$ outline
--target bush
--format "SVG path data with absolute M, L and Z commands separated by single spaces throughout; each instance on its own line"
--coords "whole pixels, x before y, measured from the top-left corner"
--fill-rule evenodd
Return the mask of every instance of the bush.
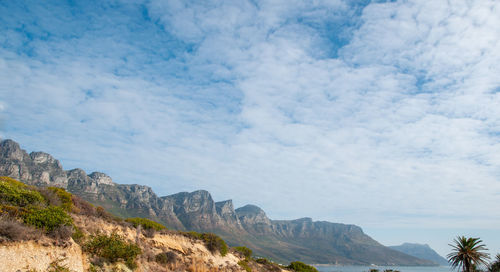
M 72 194 L 66 191 L 65 189 L 57 187 L 48 187 L 47 189 L 52 192 L 56 194 L 59 199 L 61 203 L 61 205 L 60 206 L 67 211 L 70 212 L 72 208 Z
M 9 218 L 0 218 L 0 236 L 12 241 L 18 241 L 35 240 L 40 238 L 42 234 L 40 231 L 28 226 L 26 226 L 20 222 Z
M 265 270 L 268 271 L 277 272 L 282 271 L 281 266 L 265 258 L 259 258 L 254 261 L 264 266 Z
M 235 247 L 234 249 L 239 252 L 243 254 L 247 260 L 248 259 L 251 258 L 252 254 L 252 250 L 244 246 L 238 246 L 240 247 Z
M 75 242 L 79 244 L 81 244 L 82 241 L 85 236 L 84 234 L 78 227 L 74 226 L 73 225 L 74 231 L 72 234 L 72 237 Z
M 61 226 L 71 226 L 73 221 L 71 217 L 67 214 L 63 208 L 51 206 L 47 208 L 38 210 L 34 209 L 30 210 L 23 218 L 25 223 L 50 232 Z
M 5 203 L 11 204 L 16 206 L 25 207 L 34 204 L 41 203 L 44 199 L 40 193 L 36 191 L 32 190 L 25 184 L 11 178 L 7 177 L 0 177 L 0 203 Z
M 318 270 L 312 266 L 306 264 L 302 262 L 296 261 L 291 263 L 290 264 L 290 265 L 286 267 L 293 270 L 293 271 L 300 272 L 318 272 Z
M 177 256 L 174 252 L 170 251 L 166 252 L 164 252 L 156 255 L 155 257 L 155 261 L 158 263 L 163 264 L 168 264 L 173 263 L 177 261 Z
M 135 260 L 137 256 L 141 253 L 141 249 L 137 245 L 130 243 L 126 242 L 123 237 L 122 237 L 114 233 L 109 236 L 105 235 L 100 235 L 94 236 L 83 246 L 84 250 L 99 257 L 103 258 L 108 261 L 113 263 L 121 260 L 125 261 L 127 266 L 132 269 L 136 267 Z
M 263 258 L 259 258 L 255 260 L 257 263 L 265 265 L 270 264 L 271 264 L 273 263 L 268 260 L 269 259 Z
M 227 245 L 223 239 L 216 235 L 212 233 L 199 233 L 192 231 L 188 231 L 190 232 L 182 232 L 183 235 L 190 238 L 200 240 L 202 240 L 207 248 L 208 249 L 213 253 L 217 251 L 222 255 L 220 256 L 224 256 L 228 253 L 228 249 Z
M 50 237 L 58 241 L 65 241 L 72 237 L 73 233 L 73 226 L 63 225 L 56 228 L 47 234 L 50 236 Z
M 12 218 L 16 218 L 20 217 L 27 212 L 27 209 L 22 207 L 7 205 L 0 205 L 0 215 L 3 216 L 7 216 Z
M 241 261 L 240 262 L 239 260 L 238 265 L 241 267 L 247 272 L 252 272 L 252 270 L 248 264 L 248 260 L 246 259 Z
M 76 195 L 72 195 L 72 212 L 88 216 L 97 216 L 97 212 L 95 207 L 90 203 L 84 200 L 80 197 Z
M 113 222 L 116 223 L 121 224 L 123 223 L 123 219 L 114 215 L 113 215 L 105 210 L 102 206 L 98 206 L 96 209 L 96 216 L 101 218 L 109 222 Z
M 193 239 L 202 240 L 202 235 L 203 234 L 192 231 L 188 231 L 190 232 L 182 232 L 183 235 L 189 238 Z
M 205 233 L 201 235 L 201 237 L 204 242 L 206 246 L 212 253 L 217 251 L 222 255 L 220 256 L 224 256 L 227 254 L 228 250 L 227 243 L 226 245 L 225 241 L 218 236 L 212 233 Z
M 124 221 L 131 223 L 136 229 L 139 225 L 144 229 L 153 229 L 157 231 L 167 228 L 161 224 L 151 220 L 143 218 L 129 218 Z

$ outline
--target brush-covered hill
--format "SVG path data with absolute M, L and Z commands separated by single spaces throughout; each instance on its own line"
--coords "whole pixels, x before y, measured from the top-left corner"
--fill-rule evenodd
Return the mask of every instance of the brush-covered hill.
M 208 233 L 182 232 L 169 230 L 159 223 L 143 218 L 133 218 L 123 219 L 112 215 L 100 207 L 96 207 L 59 187 L 41 187 L 29 186 L 9 177 L 0 177 L 0 271 L 7 272 L 28 271 L 32 272 L 39 271 L 61 272 L 68 271 L 225 271 L 289 271 L 264 259 L 255 260 L 251 256 L 251 251 L 243 247 L 228 248 L 224 241 L 216 235 Z
M 88 174 L 80 169 L 64 170 L 59 162 L 49 154 L 42 152 L 33 152 L 29 154 L 20 148 L 19 144 L 11 140 L 2 140 L 0 144 L 0 175 L 9 176 L 31 185 L 42 186 L 58 186 L 96 205 L 102 206 L 113 214 L 122 217 L 144 217 L 159 222 L 172 229 L 186 231 L 213 232 L 220 236 L 232 246 L 244 245 L 254 250 L 255 255 L 267 256 L 276 261 L 286 263 L 297 260 L 309 263 L 330 263 L 364 265 L 368 264 L 385 265 L 434 265 L 431 261 L 420 259 L 389 248 L 382 245 L 367 235 L 358 226 L 337 223 L 313 221 L 309 218 L 293 220 L 272 220 L 257 206 L 249 205 L 236 209 L 230 200 L 215 202 L 208 191 L 183 192 L 161 197 L 157 196 L 150 187 L 136 184 L 120 184 L 113 182 L 110 177 L 103 173 L 95 172 Z

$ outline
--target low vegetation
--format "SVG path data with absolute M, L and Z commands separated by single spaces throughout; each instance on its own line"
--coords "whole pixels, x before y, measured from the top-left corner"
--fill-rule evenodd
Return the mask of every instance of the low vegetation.
M 175 263 L 177 260 L 177 254 L 172 251 L 167 251 L 169 252 L 164 252 L 160 253 L 155 256 L 155 261 L 160 264 L 166 265 L 167 264 Z
M 0 203 L 2 206 L 9 205 L 20 207 L 26 207 L 30 205 L 36 205 L 42 203 L 44 200 L 43 196 L 37 191 L 30 187 L 18 181 L 8 177 L 0 177 Z
M 252 270 L 250 266 L 249 265 L 249 260 L 247 259 L 243 260 L 242 260 L 238 262 L 238 265 L 247 272 L 252 272 Z
M 286 267 L 296 272 L 318 272 L 318 270 L 312 266 L 311 266 L 299 261 L 297 261 L 290 263 L 290 265 Z
M 117 234 L 114 233 L 110 235 L 100 235 L 92 236 L 88 242 L 84 244 L 83 249 L 87 252 L 92 254 L 109 262 L 114 263 L 118 261 L 124 261 L 128 267 L 132 269 L 136 267 L 135 258 L 141 253 L 141 249 L 137 245 L 127 242 L 124 238 Z
M 55 187 L 49 187 L 46 189 L 54 193 L 58 198 L 61 203 L 60 206 L 62 208 L 66 211 L 69 212 L 71 212 L 73 206 L 72 199 L 72 194 L 61 188 Z
M 6 177 L 0 177 L 0 204 L 1 228 L 0 232 L 4 238 L 14 241 L 37 239 L 44 233 L 58 240 L 67 240 L 73 234 L 73 222 L 71 217 L 68 212 L 71 210 L 71 194 L 60 188 L 51 187 L 47 188 L 38 188 L 26 185 L 16 180 Z
M 252 255 L 252 250 L 244 246 L 239 246 L 234 248 L 236 251 L 241 253 L 246 259 L 250 259 Z
M 199 233 L 192 231 L 188 232 L 184 232 L 183 234 L 188 237 L 199 240 L 203 241 L 208 250 L 209 250 L 213 253 L 215 252 L 219 252 L 221 256 L 225 256 L 228 252 L 228 247 L 224 240 L 218 236 L 212 233 Z
M 43 209 L 38 209 L 34 208 L 30 210 L 23 215 L 23 219 L 26 224 L 31 225 L 37 228 L 46 230 L 47 232 L 51 232 L 60 227 L 65 226 L 71 226 L 73 222 L 71 217 L 66 212 L 63 208 L 55 206 L 51 206 Z
M 151 220 L 143 218 L 127 218 L 125 221 L 130 223 L 135 227 L 141 226 L 144 229 L 152 229 L 158 231 L 165 229 L 167 228 L 161 224 Z

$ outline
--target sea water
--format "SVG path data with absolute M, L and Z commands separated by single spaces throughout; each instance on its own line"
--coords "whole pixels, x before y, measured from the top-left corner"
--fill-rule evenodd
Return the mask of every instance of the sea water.
M 427 267 L 419 266 L 415 267 L 409 266 L 335 266 L 319 265 L 314 266 L 321 272 L 368 272 L 372 269 L 376 269 L 381 272 L 387 269 L 391 269 L 396 270 L 403 272 L 449 272 L 453 271 L 449 266 L 445 266 Z

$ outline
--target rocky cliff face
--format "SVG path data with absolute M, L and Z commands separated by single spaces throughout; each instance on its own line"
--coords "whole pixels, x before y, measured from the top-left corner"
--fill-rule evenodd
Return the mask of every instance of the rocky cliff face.
M 315 222 L 308 218 L 293 220 L 270 220 L 263 210 L 253 205 L 248 205 L 235 210 L 231 200 L 215 202 L 207 191 L 184 192 L 162 197 L 158 197 L 150 187 L 136 184 L 125 185 L 114 183 L 110 177 L 103 173 L 95 172 L 88 175 L 81 169 L 64 170 L 59 162 L 47 153 L 39 152 L 26 153 L 18 144 L 11 140 L 0 141 L 0 176 L 8 176 L 32 185 L 45 186 L 57 186 L 65 188 L 69 191 L 120 216 L 127 217 L 146 217 L 160 222 L 173 229 L 215 232 L 220 235 L 231 245 L 245 245 L 253 249 L 256 255 L 267 256 L 283 262 L 294 260 L 317 263 L 370 264 L 428 265 L 432 263 L 386 248 L 368 236 L 358 226 L 323 222 Z

